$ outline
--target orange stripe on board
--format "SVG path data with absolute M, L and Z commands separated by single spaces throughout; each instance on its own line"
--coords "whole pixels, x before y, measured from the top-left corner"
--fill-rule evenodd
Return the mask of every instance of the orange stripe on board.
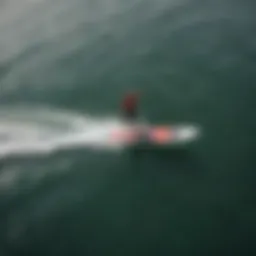
M 157 128 L 153 129 L 150 133 L 150 137 L 152 141 L 159 143 L 165 143 L 169 142 L 172 138 L 173 136 L 171 135 L 173 135 L 171 130 L 169 129 L 171 128 L 160 127 L 162 128 Z

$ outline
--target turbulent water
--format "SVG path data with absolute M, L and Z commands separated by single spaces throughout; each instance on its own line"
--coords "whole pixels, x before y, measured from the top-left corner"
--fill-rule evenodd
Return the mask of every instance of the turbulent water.
M 256 124 L 255 116 L 256 103 L 255 99 L 256 65 L 255 3 L 251 1 L 227 0 L 204 1 L 194 0 L 9 0 L 0 2 L 0 157 L 1 161 L 0 182 L 0 256 L 25 255 L 219 255 L 255 255 L 256 219 L 255 180 Z M 203 136 L 186 151 L 167 150 L 163 151 L 155 150 L 135 152 L 113 147 L 104 140 L 106 132 L 111 128 L 122 125 L 119 115 L 119 104 L 124 92 L 134 89 L 140 91 L 141 105 L 140 113 L 143 119 L 156 124 L 197 123 L 203 128 Z

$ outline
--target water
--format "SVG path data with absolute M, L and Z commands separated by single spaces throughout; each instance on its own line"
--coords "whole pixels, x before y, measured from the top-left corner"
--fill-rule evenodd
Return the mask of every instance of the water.
M 254 115 L 255 109 L 255 65 L 256 47 L 254 3 L 250 1 L 142 0 L 125 1 L 121 0 L 72 0 L 10 0 L 1 2 L 0 11 L 0 154 L 1 160 L 0 183 L 0 255 L 207 255 L 255 255 L 255 164 L 256 123 Z M 102 139 L 107 130 L 122 124 L 119 117 L 119 103 L 123 94 L 130 89 L 139 90 L 141 95 L 141 113 L 144 119 L 155 124 L 184 123 L 197 123 L 203 128 L 204 134 L 188 151 L 154 151 L 134 153 L 123 149 L 112 150 Z

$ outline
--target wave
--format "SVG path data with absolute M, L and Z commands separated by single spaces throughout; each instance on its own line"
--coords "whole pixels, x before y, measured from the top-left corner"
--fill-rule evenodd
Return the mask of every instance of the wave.
M 12 155 L 43 154 L 53 153 L 59 150 L 86 147 L 93 149 L 121 149 L 122 145 L 118 144 L 111 140 L 111 132 L 116 128 L 125 125 L 117 118 L 113 117 L 95 118 L 89 115 L 46 107 L 23 106 L 11 107 L 1 107 L 0 114 L 0 157 L 4 157 Z

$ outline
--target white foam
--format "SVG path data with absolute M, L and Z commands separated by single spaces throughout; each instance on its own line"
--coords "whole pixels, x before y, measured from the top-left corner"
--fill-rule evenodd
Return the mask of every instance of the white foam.
M 98 149 L 119 149 L 123 146 L 110 140 L 110 133 L 115 128 L 123 126 L 122 122 L 114 118 L 93 118 L 88 115 L 84 115 L 66 111 L 47 108 L 22 107 L 16 108 L 3 108 L 0 112 L 0 157 L 5 157 L 10 155 L 39 154 L 48 154 L 59 150 L 83 147 Z

